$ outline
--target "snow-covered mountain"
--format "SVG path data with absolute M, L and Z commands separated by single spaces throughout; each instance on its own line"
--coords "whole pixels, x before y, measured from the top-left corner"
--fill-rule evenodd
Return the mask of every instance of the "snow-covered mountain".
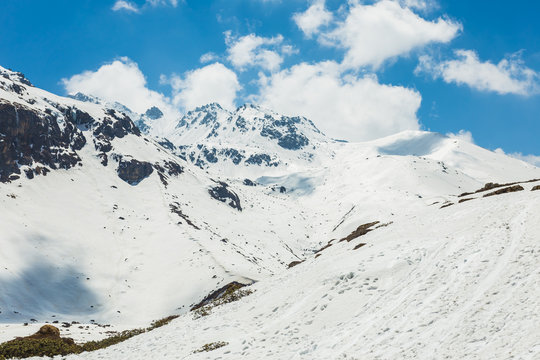
M 100 104 L 124 113 L 130 117 L 143 133 L 158 139 L 160 143 L 185 160 L 191 162 L 200 168 L 237 177 L 241 173 L 247 176 L 261 174 L 261 167 L 266 168 L 262 173 L 281 173 L 311 166 L 320 166 L 322 161 L 333 156 L 332 145 L 335 141 L 322 134 L 311 121 L 303 117 L 290 117 L 280 115 L 270 110 L 253 105 L 244 105 L 231 112 L 214 103 L 199 107 L 186 113 L 183 117 L 177 120 L 163 119 L 163 114 L 159 108 L 153 107 L 144 114 L 137 114 L 119 103 L 108 103 L 97 98 L 79 93 L 72 97 L 78 100 Z
M 272 168 L 289 169 L 315 164 L 320 164 L 321 158 L 331 156 L 328 144 L 333 142 L 319 131 L 311 121 L 302 117 L 286 117 L 253 105 L 243 105 L 231 113 L 217 104 L 209 104 L 189 112 L 179 121 L 175 132 L 167 137 L 171 142 L 179 155 L 200 167 L 218 169 L 222 173 L 237 174 L 243 170 L 252 169 L 251 173 L 261 173 L 260 167 Z
M 540 169 L 520 161 L 441 134 L 413 130 L 366 143 L 343 143 L 326 138 L 308 119 L 285 117 L 254 106 L 244 106 L 230 113 L 215 103 L 189 112 L 165 138 L 154 138 L 141 132 L 127 112 L 98 103 L 56 96 L 32 86 L 21 74 L 0 68 L 0 300 L 0 341 L 32 333 L 44 321 L 114 324 L 119 329 L 142 325 L 167 315 L 180 314 L 171 324 L 106 349 L 67 358 L 110 359 L 184 358 L 189 359 L 272 359 L 535 358 L 540 352 L 538 341 L 540 296 L 538 265 L 540 250 Z M 188 308 L 232 280 L 249 284 L 254 293 L 233 303 L 218 307 L 208 316 L 194 317 Z M 73 327 L 61 330 L 78 340 L 103 336 L 101 326 L 80 331 Z M 213 341 L 227 344 L 211 352 L 193 353 Z M 257 154 L 271 161 L 254 164 L 246 161 Z M 150 124 L 159 111 L 151 110 L 144 123 Z

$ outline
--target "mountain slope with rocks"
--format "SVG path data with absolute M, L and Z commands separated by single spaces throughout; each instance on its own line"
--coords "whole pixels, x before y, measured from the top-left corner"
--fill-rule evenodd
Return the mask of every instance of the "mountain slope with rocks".
M 56 96 L 32 86 L 22 75 L 0 67 L 0 222 L 2 226 L 0 261 L 0 341 L 31 334 L 45 322 L 81 323 L 61 330 L 78 341 L 107 337 L 105 325 L 118 330 L 148 325 L 152 321 L 173 314 L 180 316 L 165 326 L 103 350 L 75 355 L 67 358 L 109 359 L 130 358 L 239 359 L 462 358 L 536 358 L 540 352 L 538 341 L 539 275 L 537 268 L 539 249 L 540 169 L 459 139 L 429 132 L 411 131 L 364 143 L 343 143 L 325 137 L 308 119 L 285 117 L 255 106 L 244 106 L 230 113 L 214 103 L 188 113 L 166 137 L 151 137 L 152 119 L 146 119 L 147 134 L 138 127 L 131 114 L 100 103 Z M 218 298 L 234 292 L 228 286 L 248 285 L 232 303 Z M 258 154 L 270 157 L 270 163 L 252 164 L 246 160 Z M 158 118 L 159 108 L 145 115 Z M 234 157 L 226 149 L 234 149 L 242 156 Z

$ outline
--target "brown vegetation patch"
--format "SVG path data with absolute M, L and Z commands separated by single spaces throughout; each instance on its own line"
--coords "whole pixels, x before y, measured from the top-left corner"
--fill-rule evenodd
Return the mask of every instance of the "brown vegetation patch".
M 376 222 L 367 223 L 359 226 L 359 227 L 346 237 L 339 240 L 339 242 L 341 242 L 345 241 L 349 242 L 359 237 L 364 235 L 373 230 L 373 229 L 370 228 L 380 223 L 379 221 L 374 221 Z
M 70 338 L 64 338 L 60 336 L 60 331 L 57 327 L 50 325 L 44 325 L 37 333 L 27 337 L 20 337 L 2 344 L 0 344 L 0 360 L 8 358 L 25 358 L 39 356 L 43 356 L 52 357 L 58 355 L 78 354 L 83 352 L 99 350 L 119 343 L 146 332 L 151 331 L 167 324 L 179 315 L 173 315 L 153 322 L 150 327 L 147 328 L 128 330 L 118 333 L 114 332 L 107 338 L 97 341 L 91 341 L 78 345 Z
M 299 261 L 294 261 L 289 264 L 288 267 L 289 269 L 300 264 L 304 262 L 306 260 L 297 260 Z
M 520 185 L 517 185 L 513 186 L 501 189 L 495 191 L 484 195 L 483 197 L 487 197 L 497 195 L 514 192 L 522 191 L 525 189 Z
M 199 303 L 193 306 L 190 311 L 194 312 L 194 316 L 196 319 L 204 316 L 210 315 L 213 308 L 229 303 L 240 300 L 240 299 L 253 293 L 253 290 L 246 289 L 245 291 L 241 289 L 249 285 L 239 283 L 235 281 L 226 285 L 219 289 L 212 292 L 208 295 Z
M 501 184 L 495 183 L 486 183 L 483 187 L 479 189 L 474 192 L 468 192 L 460 194 L 459 197 L 462 197 L 490 190 L 497 188 L 516 185 L 519 184 L 529 183 L 533 182 L 540 181 L 540 179 L 533 179 L 525 181 L 508 183 Z

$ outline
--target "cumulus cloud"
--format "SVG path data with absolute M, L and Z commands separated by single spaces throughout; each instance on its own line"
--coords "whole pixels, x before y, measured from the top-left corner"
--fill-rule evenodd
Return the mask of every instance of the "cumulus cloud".
M 235 108 L 236 94 L 241 88 L 236 73 L 220 63 L 217 62 L 198 69 L 186 72 L 183 76 L 173 75 L 170 78 L 162 77 L 162 83 L 167 83 L 171 85 L 173 90 L 173 104 L 185 110 L 190 110 L 198 106 L 204 105 L 209 103 L 216 102 L 226 108 L 231 109 Z
M 278 71 L 283 61 L 283 56 L 291 53 L 295 50 L 289 45 L 282 45 L 284 38 L 280 35 L 273 37 L 262 37 L 252 34 L 240 37 L 233 36 L 228 30 L 225 34 L 225 41 L 228 47 L 227 51 L 228 55 L 227 58 L 236 69 L 242 71 L 250 67 L 259 67 L 265 70 L 272 71 Z
M 293 15 L 293 19 L 297 25 L 303 32 L 307 37 L 311 37 L 319 32 L 319 30 L 322 26 L 327 25 L 331 22 L 333 18 L 333 14 L 325 8 L 325 0 L 314 0 L 312 4 L 305 12 L 297 13 Z
M 135 12 L 135 13 L 139 12 L 139 8 L 133 3 L 128 1 L 122 0 L 117 0 L 113 6 L 112 9 L 114 11 L 118 11 L 122 10 L 130 12 Z
M 448 83 L 455 83 L 459 85 L 467 85 L 477 90 L 495 92 L 499 94 L 505 94 L 530 95 L 538 92 L 539 87 L 538 84 L 539 74 L 525 66 L 519 57 L 519 53 L 513 55 L 500 61 L 497 65 L 488 61 L 484 62 L 480 61 L 477 52 L 470 50 L 455 50 L 456 59 L 449 60 L 441 62 L 437 62 L 430 56 L 422 56 L 415 72 L 417 73 L 425 72 L 430 74 L 435 78 L 441 78 Z
M 530 155 L 525 155 L 521 153 L 506 153 L 500 148 L 497 149 L 493 151 L 496 152 L 496 153 L 506 155 L 531 164 L 537 167 L 540 167 L 540 156 L 536 155 L 528 154 Z
M 407 54 L 413 50 L 427 45 L 431 43 L 448 43 L 461 31 L 461 25 L 448 19 L 440 18 L 434 21 L 428 21 L 413 12 L 409 7 L 403 6 L 397 1 L 383 0 L 372 4 L 366 5 L 357 1 L 351 1 L 349 10 L 344 20 L 338 23 L 335 29 L 320 35 L 319 40 L 324 44 L 344 48 L 346 52 L 342 65 L 347 68 L 354 68 L 370 66 L 376 69 L 386 60 Z
M 62 79 L 62 83 L 69 94 L 73 94 L 80 92 L 88 95 L 92 95 L 109 102 L 118 102 L 137 112 L 142 113 L 152 106 L 156 106 L 165 111 L 168 107 L 168 100 L 164 95 L 155 91 L 148 89 L 146 78 L 136 63 L 125 57 L 101 66 L 97 71 L 86 71 L 68 78 Z
M 355 141 L 369 140 L 405 130 L 419 129 L 416 113 L 421 103 L 421 97 L 418 92 L 403 87 L 380 84 L 374 75 L 360 77 L 342 74 L 339 63 L 331 61 L 314 64 L 302 63 L 267 77 L 263 76 L 260 81 L 260 94 L 252 99 L 267 107 L 288 115 L 302 115 L 312 119 L 321 130 L 331 137 Z

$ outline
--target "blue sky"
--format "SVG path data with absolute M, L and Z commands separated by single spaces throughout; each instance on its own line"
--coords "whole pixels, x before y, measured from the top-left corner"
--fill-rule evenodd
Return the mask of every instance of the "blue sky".
M 529 0 L 516 1 L 414 0 L 351 1 L 319 0 L 124 0 L 3 0 L 0 16 L 0 65 L 25 73 L 35 85 L 59 94 L 82 91 L 111 100 L 118 100 L 139 111 L 154 103 L 167 108 L 172 115 L 209 101 L 218 101 L 230 108 L 248 101 L 260 103 L 279 112 L 309 116 L 324 131 L 333 137 L 354 140 L 365 140 L 402 130 L 418 128 L 447 133 L 471 134 L 477 144 L 492 150 L 502 148 L 506 153 L 540 154 L 540 97 L 539 93 L 540 43 L 539 1 Z

